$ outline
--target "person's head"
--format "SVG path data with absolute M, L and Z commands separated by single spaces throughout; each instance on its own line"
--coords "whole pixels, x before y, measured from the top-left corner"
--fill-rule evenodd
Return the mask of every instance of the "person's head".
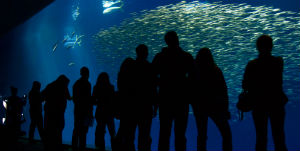
M 80 75 L 84 78 L 88 79 L 89 77 L 89 69 L 86 67 L 82 67 L 80 70 Z
M 34 81 L 32 86 L 32 90 L 40 90 L 41 84 L 40 82 L 36 81 Z
M 168 31 L 165 35 L 164 39 L 166 43 L 169 47 L 178 47 L 179 45 L 179 40 L 176 32 L 174 31 Z
M 109 75 L 105 72 L 103 72 L 99 74 L 97 81 L 97 85 L 106 85 L 110 84 L 109 77 Z
M 214 65 L 215 63 L 211 52 L 210 49 L 205 47 L 206 48 L 201 48 L 198 52 L 196 58 L 196 62 L 197 64 L 206 65 Z
M 262 35 L 257 39 L 256 44 L 257 50 L 258 50 L 260 54 L 270 54 L 272 50 L 273 46 L 273 42 L 272 38 L 268 35 Z
M 12 86 L 10 87 L 11 91 L 11 95 L 13 96 L 17 96 L 18 89 L 16 87 Z
M 70 80 L 64 75 L 61 75 L 57 78 L 56 83 L 57 81 L 60 85 L 67 86 L 68 86 Z
M 129 57 L 125 59 L 121 65 L 120 70 L 120 72 L 125 72 L 132 69 L 132 67 L 134 64 L 134 59 L 133 59 L 130 57 Z
M 148 55 L 148 47 L 144 44 L 140 44 L 136 49 L 136 51 L 137 59 L 146 60 L 146 59 Z

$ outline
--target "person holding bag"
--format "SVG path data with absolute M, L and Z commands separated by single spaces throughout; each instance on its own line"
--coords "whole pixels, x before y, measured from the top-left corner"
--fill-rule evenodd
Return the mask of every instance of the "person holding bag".
M 256 151 L 267 151 L 267 126 L 269 118 L 272 129 L 272 134 L 275 146 L 275 151 L 287 151 L 285 142 L 284 125 L 285 111 L 284 107 L 288 99 L 287 98 L 283 91 L 282 84 L 283 61 L 282 57 L 278 57 L 272 56 L 271 52 L 273 47 L 273 43 L 271 37 L 267 35 L 262 35 L 257 39 L 256 43 L 257 49 L 259 53 L 258 58 L 253 60 L 248 63 L 245 70 L 244 77 L 242 85 L 244 91 L 248 92 L 250 99 L 252 103 L 252 114 L 256 130 Z

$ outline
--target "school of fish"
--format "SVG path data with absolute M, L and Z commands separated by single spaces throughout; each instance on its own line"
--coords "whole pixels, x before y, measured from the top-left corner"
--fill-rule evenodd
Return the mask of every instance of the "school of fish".
M 169 30 L 173 30 L 177 32 L 180 40 L 180 44 L 183 49 L 195 56 L 198 50 L 203 47 L 207 47 L 211 49 L 215 60 L 223 72 L 227 84 L 230 101 L 230 110 L 235 113 L 236 109 L 237 96 L 241 91 L 241 83 L 245 67 L 248 61 L 257 57 L 257 53 L 255 45 L 256 39 L 263 34 L 268 34 L 273 38 L 274 42 L 273 54 L 282 56 L 285 62 L 284 75 L 284 90 L 290 100 L 289 104 L 293 105 L 293 102 L 299 101 L 300 97 L 300 12 L 282 11 L 276 8 L 264 6 L 253 6 L 245 4 L 202 3 L 198 1 L 190 2 L 181 1 L 183 2 L 158 7 L 152 10 L 145 10 L 136 13 L 132 13 L 131 17 L 124 20 L 118 25 L 105 29 L 100 29 L 98 33 L 94 35 L 95 51 L 97 55 L 97 61 L 100 66 L 105 66 L 117 73 L 121 63 L 126 57 L 131 57 L 135 58 L 135 49 L 138 44 L 146 44 L 149 49 L 149 61 L 166 45 L 163 38 L 165 33 Z

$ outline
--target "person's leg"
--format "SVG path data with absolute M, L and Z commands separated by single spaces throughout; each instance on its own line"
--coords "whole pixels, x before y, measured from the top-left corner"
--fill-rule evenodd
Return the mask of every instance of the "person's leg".
M 152 140 L 150 135 L 152 120 L 152 118 L 149 118 L 145 117 L 147 118 L 138 120 L 139 133 L 138 140 L 138 150 L 141 151 L 151 151 L 151 144 Z
M 62 142 L 62 133 L 65 125 L 64 112 L 63 112 L 61 113 L 60 114 L 60 119 L 58 123 L 59 123 L 58 126 L 59 131 L 58 132 L 57 139 L 58 141 L 57 140 L 58 144 L 58 150 L 61 151 L 59 150 L 63 151 L 64 149 Z
M 287 148 L 285 143 L 285 139 L 284 126 L 285 112 L 284 108 L 280 108 L 282 109 L 275 110 L 271 112 L 270 113 L 270 121 L 272 130 L 272 134 L 275 146 L 275 151 L 287 151 Z
M 172 125 L 173 119 L 171 115 L 162 115 L 161 112 L 161 108 L 160 110 L 160 132 L 159 139 L 158 150 L 161 151 L 169 151 L 169 147 L 171 132 Z
M 79 122 L 79 118 L 78 116 L 74 114 L 74 127 L 72 137 L 72 146 L 73 150 L 77 150 L 78 148 L 79 134 L 79 126 L 80 128 Z
M 101 117 L 97 117 L 96 119 L 97 123 L 95 134 L 95 146 L 99 148 L 98 149 L 101 151 L 104 151 L 105 149 L 105 138 L 104 140 L 105 134 L 105 128 L 106 124 L 105 120 Z
M 62 129 L 60 128 L 56 136 L 57 136 L 57 143 L 58 149 L 59 151 L 63 151 L 64 149 L 62 142 L 62 137 L 63 127 Z
M 49 151 L 49 143 L 50 145 L 49 140 L 50 136 L 49 135 L 49 130 L 50 132 L 49 127 L 49 119 L 47 111 L 45 111 L 44 114 L 44 147 L 45 151 Z
M 207 113 L 206 113 L 201 110 L 199 105 L 195 104 L 193 105 L 192 105 L 195 118 L 198 132 L 197 141 L 197 151 L 206 151 L 207 131 L 207 127 L 208 117 Z
M 63 123 L 64 118 L 60 116 L 57 114 L 49 113 L 45 112 L 45 134 L 46 132 L 45 150 L 50 151 L 56 150 L 60 151 L 61 149 L 61 145 L 60 145 L 62 141 L 61 138 L 62 137 Z
M 120 118 L 120 122 L 118 131 L 117 131 L 114 143 L 114 150 L 117 151 L 122 151 L 122 143 L 123 133 L 122 135 L 124 127 L 123 125 L 125 124 L 123 124 L 124 122 L 123 118 Z
M 37 126 L 40 137 L 43 142 L 44 142 L 44 133 L 43 122 L 43 118 L 41 112 L 37 117 Z
M 214 122 L 218 128 L 221 134 L 223 141 L 223 151 L 232 151 L 232 136 L 230 126 L 227 119 L 226 118 L 226 117 L 219 113 L 217 114 L 219 115 L 211 116 L 210 116 L 211 118 Z
M 34 116 L 34 115 L 31 114 L 33 113 L 30 113 L 31 117 L 30 115 L 31 119 L 31 120 L 29 132 L 29 141 L 33 142 L 32 141 L 34 140 L 34 136 L 35 128 L 37 124 L 37 120 Z
M 266 151 L 267 149 L 267 132 L 268 116 L 267 112 L 263 111 L 258 111 L 254 110 L 252 113 L 255 127 L 256 131 L 256 151 Z
M 188 106 L 180 107 L 181 112 L 180 110 L 177 114 L 176 112 L 174 123 L 175 139 L 175 150 L 178 151 L 185 151 L 186 149 L 186 135 L 185 137 L 186 132 L 188 117 L 188 107 L 190 106 L 186 105 Z
M 115 125 L 113 116 L 109 117 L 107 119 L 107 125 L 111 138 L 111 147 L 113 151 L 115 146 L 116 136 Z
M 88 130 L 88 126 L 83 125 L 86 124 L 82 122 L 80 126 L 79 135 L 79 151 L 84 151 L 86 146 L 86 137 Z
M 123 150 L 134 151 L 135 151 L 134 138 L 135 140 L 135 133 L 137 125 L 137 120 L 131 117 L 126 117 L 124 120 L 123 128 L 124 128 L 122 132 L 122 142 Z

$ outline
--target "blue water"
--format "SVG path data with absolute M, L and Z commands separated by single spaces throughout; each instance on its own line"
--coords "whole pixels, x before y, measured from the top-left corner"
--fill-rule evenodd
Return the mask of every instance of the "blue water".
M 42 84 L 42 88 L 57 78 L 61 73 L 67 75 L 70 79 L 70 90 L 75 81 L 80 77 L 79 70 L 82 66 L 87 66 L 90 70 L 90 81 L 94 86 L 98 74 L 104 71 L 109 73 L 112 83 L 116 85 L 116 77 L 121 63 L 126 56 L 135 57 L 134 51 L 136 46 L 142 42 L 149 46 L 149 62 L 164 45 L 163 36 L 166 31 L 171 29 L 178 32 L 182 48 L 194 56 L 199 48 L 204 47 L 211 48 L 216 61 L 223 71 L 229 90 L 231 118 L 230 123 L 232 129 L 234 150 L 253 150 L 255 143 L 255 132 L 252 117 L 247 113 L 244 121 L 238 121 L 237 112 L 235 108 L 237 97 L 241 89 L 241 79 L 247 62 L 257 56 L 255 48 L 255 40 L 259 35 L 264 33 L 272 36 L 274 40 L 274 54 L 283 56 L 285 62 L 284 75 L 284 90 L 290 100 L 286 107 L 286 118 L 285 125 L 287 146 L 291 151 L 300 150 L 300 119 L 299 115 L 300 85 L 300 0 L 283 1 L 279 0 L 268 1 L 254 0 L 231 0 L 220 2 L 216 0 L 196 1 L 164 0 L 160 1 L 132 0 L 122 0 L 122 4 L 113 5 L 115 9 L 103 15 L 102 0 L 71 0 L 67 1 L 56 1 L 21 25 L 0 38 L 0 65 L 1 69 L 0 90 L 0 96 L 9 96 L 9 86 L 13 85 L 19 88 L 19 95 L 29 92 L 33 81 L 38 79 Z M 71 142 L 73 126 L 73 103 L 69 102 L 65 113 L 66 123 L 63 133 L 63 140 L 66 144 Z M 221 136 L 213 123 L 209 120 L 208 137 L 208 150 L 221 150 Z M 194 116 L 190 113 L 187 134 L 187 150 L 196 150 L 196 128 Z M 156 150 L 158 142 L 159 122 L 158 118 L 154 118 L 151 133 L 153 140 L 151 149 Z M 88 131 L 87 143 L 93 148 L 95 125 Z M 28 130 L 30 121 L 27 104 L 25 108 L 25 114 L 27 121 L 22 128 Z M 274 148 L 270 130 L 269 132 L 269 150 Z M 172 133 L 171 148 L 174 148 L 174 138 Z M 107 146 L 109 147 L 109 136 L 107 135 Z

